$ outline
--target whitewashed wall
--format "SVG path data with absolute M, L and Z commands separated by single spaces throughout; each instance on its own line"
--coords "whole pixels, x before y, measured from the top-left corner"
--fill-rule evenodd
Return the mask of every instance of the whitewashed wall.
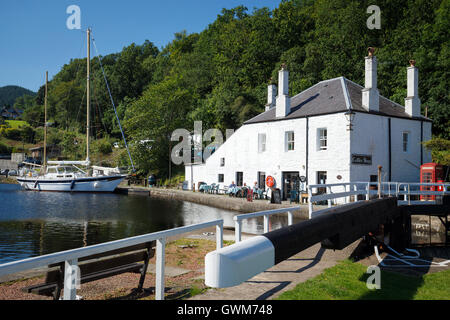
M 389 154 L 388 117 L 384 117 L 370 114 L 356 113 L 352 134 L 351 147 L 351 154 L 363 154 L 372 155 L 372 165 L 351 165 L 351 181 L 368 181 L 371 175 L 377 175 L 377 165 L 383 166 L 383 180 L 388 181 L 389 159 Z M 418 182 L 421 162 L 421 154 L 420 121 L 396 118 L 391 118 L 391 155 L 392 171 L 391 181 L 408 182 Z M 423 140 L 426 141 L 431 138 L 431 123 L 423 122 Z M 404 131 L 409 132 L 409 151 L 405 153 L 402 147 L 403 139 L 402 134 Z M 423 164 L 431 161 L 431 153 L 425 149 L 423 151 Z
M 295 119 L 245 125 L 240 128 L 208 159 L 204 165 L 193 165 L 193 171 L 194 183 L 201 181 L 208 183 L 218 183 L 218 173 L 224 174 L 224 184 L 229 185 L 232 181 L 236 181 L 236 172 L 243 172 L 243 181 L 251 187 L 257 180 L 259 171 L 274 177 L 277 183 L 277 187 L 281 187 L 282 171 L 295 171 L 302 175 L 306 175 L 306 118 Z M 345 116 L 341 113 L 314 117 L 309 119 L 309 168 L 308 177 L 311 184 L 317 183 L 317 171 L 327 171 L 328 178 L 327 182 L 332 183 L 343 181 L 348 181 L 350 172 L 349 167 L 349 155 L 350 145 Z M 320 150 L 318 146 L 318 128 L 327 128 L 328 138 L 328 150 Z M 294 131 L 295 141 L 295 149 L 288 152 L 285 148 L 285 135 L 286 131 Z M 258 133 L 266 133 L 266 152 L 258 153 Z M 187 181 L 191 182 L 191 166 L 186 166 L 185 172 Z M 220 168 L 220 160 L 225 157 L 225 166 Z M 336 179 L 341 174 L 341 180 Z
M 349 165 L 350 161 L 349 153 L 350 149 L 350 135 L 347 129 L 347 120 L 343 113 L 333 114 L 321 116 L 317 116 L 309 118 L 309 157 L 308 172 L 309 184 L 317 184 L 317 171 L 327 171 L 327 183 L 331 183 L 348 182 L 350 178 L 350 169 Z M 327 128 L 327 150 L 319 150 L 319 128 Z M 342 176 L 340 180 L 336 177 L 339 175 Z

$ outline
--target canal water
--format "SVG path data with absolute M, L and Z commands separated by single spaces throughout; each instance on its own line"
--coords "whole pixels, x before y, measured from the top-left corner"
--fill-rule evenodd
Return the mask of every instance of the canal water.
M 217 219 L 224 219 L 224 226 L 234 226 L 233 216 L 238 213 L 220 209 L 183 201 L 153 199 L 149 197 L 105 193 L 105 194 L 39 192 L 22 191 L 19 185 L 5 184 L 0 184 L 0 264 L 25 258 L 124 238 Z M 251 233 L 263 233 L 263 222 L 262 218 L 245 220 L 243 224 L 243 231 Z M 274 219 L 272 227 L 277 228 L 284 223 L 282 219 Z

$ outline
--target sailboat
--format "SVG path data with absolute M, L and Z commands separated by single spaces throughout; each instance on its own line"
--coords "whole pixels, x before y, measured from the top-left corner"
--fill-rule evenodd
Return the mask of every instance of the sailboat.
M 127 175 L 121 174 L 119 168 L 113 168 L 94 166 L 90 166 L 89 152 L 90 114 L 90 35 L 91 31 L 89 28 L 87 31 L 87 121 L 86 134 L 86 160 L 82 161 L 47 161 L 46 156 L 47 116 L 47 98 L 48 72 L 46 72 L 46 78 L 44 108 L 45 109 L 44 120 L 44 148 L 43 163 L 40 172 L 25 172 L 16 179 L 25 190 L 44 191 L 77 192 L 112 192 L 125 179 Z M 81 169 L 80 166 L 93 169 Z

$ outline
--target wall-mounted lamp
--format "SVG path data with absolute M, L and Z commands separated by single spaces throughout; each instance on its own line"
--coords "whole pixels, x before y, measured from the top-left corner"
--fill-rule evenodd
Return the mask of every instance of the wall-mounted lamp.
M 345 116 L 348 122 L 347 129 L 347 131 L 352 131 L 353 129 L 353 123 L 352 125 L 355 116 L 355 112 L 351 109 L 348 110 L 348 111 L 344 113 Z

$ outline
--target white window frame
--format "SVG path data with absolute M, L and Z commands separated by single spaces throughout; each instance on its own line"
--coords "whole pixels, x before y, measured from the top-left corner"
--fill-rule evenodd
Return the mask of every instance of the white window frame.
M 293 130 L 289 131 L 286 131 L 285 134 L 285 151 L 294 151 L 295 149 L 295 134 Z M 290 140 L 290 134 L 292 134 L 292 140 Z M 289 148 L 290 144 L 292 144 L 292 149 Z
M 327 128 L 318 128 L 317 135 L 318 147 L 318 151 L 328 150 L 328 132 Z M 323 135 L 324 131 L 327 134 Z
M 223 157 L 221 158 L 220 159 L 220 167 L 224 167 L 225 165 L 225 158 Z
M 402 150 L 404 153 L 408 153 L 410 149 L 410 132 L 408 131 L 403 131 L 402 134 Z M 405 142 L 405 136 L 407 137 Z
M 258 136 L 258 153 L 262 153 L 266 151 L 266 134 L 264 133 L 259 133 Z

